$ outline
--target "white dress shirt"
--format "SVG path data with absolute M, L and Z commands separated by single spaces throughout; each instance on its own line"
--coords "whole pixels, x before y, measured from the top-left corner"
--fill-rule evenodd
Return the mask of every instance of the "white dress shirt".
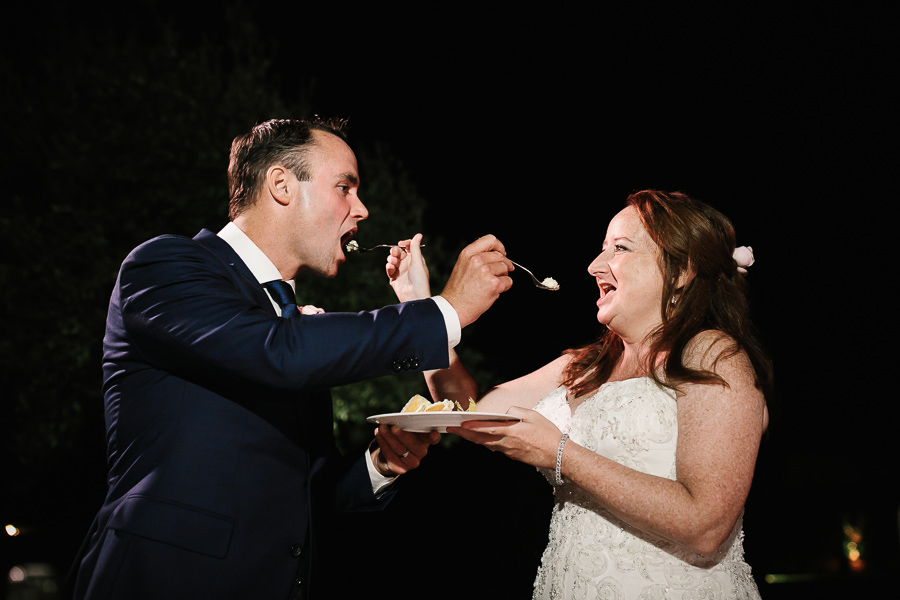
M 282 279 L 280 272 L 264 252 L 237 226 L 233 222 L 229 222 L 217 235 L 231 246 L 248 268 L 260 284 L 275 280 Z M 461 327 L 457 313 L 445 299 L 439 296 L 432 297 L 442 314 L 447 328 L 448 342 L 448 352 L 458 344 L 461 338 Z M 397 478 L 395 477 L 386 477 L 380 474 L 374 467 L 370 452 L 367 449 L 367 458 L 366 462 L 373 489 L 376 495 Z M 277 314 L 281 314 L 281 306 L 268 295 Z M 288 280 L 289 285 L 296 291 L 295 280 Z

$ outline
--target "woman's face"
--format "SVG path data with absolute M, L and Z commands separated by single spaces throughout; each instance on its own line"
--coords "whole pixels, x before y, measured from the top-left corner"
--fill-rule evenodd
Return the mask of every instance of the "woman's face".
M 636 343 L 661 324 L 661 298 L 664 280 L 659 266 L 658 247 L 645 229 L 635 208 L 627 206 L 610 221 L 601 254 L 589 265 L 588 272 L 596 278 L 600 294 L 597 319 L 627 342 Z

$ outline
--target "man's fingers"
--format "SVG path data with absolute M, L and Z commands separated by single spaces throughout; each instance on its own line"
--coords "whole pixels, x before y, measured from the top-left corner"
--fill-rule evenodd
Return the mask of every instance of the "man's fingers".
M 496 251 L 504 255 L 506 254 L 505 248 L 501 241 L 492 234 L 488 234 L 479 238 L 475 241 L 467 246 L 465 249 L 471 253 Z

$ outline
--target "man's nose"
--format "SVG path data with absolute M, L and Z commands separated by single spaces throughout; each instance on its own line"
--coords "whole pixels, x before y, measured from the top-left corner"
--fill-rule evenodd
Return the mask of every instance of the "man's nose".
M 353 208 L 353 215 L 357 217 L 359 221 L 360 220 L 365 220 L 369 216 L 369 212 L 361 200 L 356 196 L 356 202 Z

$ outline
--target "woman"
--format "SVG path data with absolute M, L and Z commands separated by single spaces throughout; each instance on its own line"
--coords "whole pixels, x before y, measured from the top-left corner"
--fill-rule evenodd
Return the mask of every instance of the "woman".
M 717 211 L 680 193 L 644 191 L 630 195 L 625 208 L 611 220 L 600 254 L 587 268 L 599 287 L 598 319 L 607 329 L 596 343 L 569 351 L 536 372 L 493 388 L 479 398 L 477 385 L 456 356 L 448 369 L 425 374 L 433 398 L 464 401 L 476 397 L 478 412 L 508 412 L 522 419 L 514 424 L 471 422 L 448 431 L 541 469 L 556 488 L 549 539 L 535 583 L 534 598 L 759 598 L 758 590 L 743 557 L 741 524 L 761 437 L 769 422 L 765 397 L 771 383 L 771 366 L 751 331 L 742 275 L 743 267 L 734 261 L 735 235 L 729 220 Z M 393 251 L 386 268 L 399 297 L 425 292 L 408 267 L 421 257 L 415 244 L 409 257 Z

